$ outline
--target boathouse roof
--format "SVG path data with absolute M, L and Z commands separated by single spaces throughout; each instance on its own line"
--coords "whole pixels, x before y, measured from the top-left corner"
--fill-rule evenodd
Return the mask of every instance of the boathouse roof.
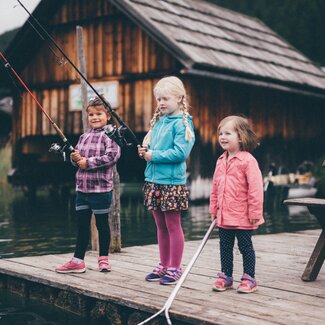
M 325 73 L 318 66 L 283 39 L 258 19 L 235 12 L 201 0 L 108 0 L 168 51 L 183 65 L 182 73 L 197 75 L 279 89 L 321 96 L 325 96 Z M 33 51 L 39 48 L 37 43 L 41 42 L 27 21 L 10 44 L 7 52 L 14 57 L 16 66 L 22 69 L 33 55 Z M 48 21 L 62 3 L 48 0 L 42 0 L 33 13 L 44 25 Z M 24 57 L 20 56 L 23 51 Z
M 284 88 L 309 89 L 314 91 L 325 90 L 325 73 L 309 59 L 301 53 L 259 20 L 218 6 L 205 1 L 189 0 L 111 0 L 114 4 L 135 22 L 140 25 L 158 41 L 182 63 L 189 73 L 248 83 L 252 83 L 274 87 Z

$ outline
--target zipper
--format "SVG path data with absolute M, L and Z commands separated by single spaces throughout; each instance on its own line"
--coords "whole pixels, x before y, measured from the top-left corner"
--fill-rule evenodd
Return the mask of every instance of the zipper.
M 157 134 L 157 139 L 159 139 L 161 131 L 164 126 L 165 122 L 165 119 L 162 123 L 162 124 L 159 128 Z M 153 162 L 152 164 L 152 180 L 153 184 L 155 180 L 155 170 Z M 154 149 L 156 148 L 151 148 Z

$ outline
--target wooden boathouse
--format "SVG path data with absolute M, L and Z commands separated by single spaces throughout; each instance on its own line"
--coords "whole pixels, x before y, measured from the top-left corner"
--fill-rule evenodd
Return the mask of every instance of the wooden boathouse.
M 270 162 L 287 165 L 292 171 L 303 160 L 317 161 L 323 153 L 325 142 L 325 73 L 301 53 L 259 20 L 225 9 L 202 0 L 66 0 L 62 1 L 42 0 L 33 13 L 73 62 L 77 63 L 76 26 L 82 25 L 88 80 L 106 95 L 122 118 L 141 140 L 147 130 L 155 105 L 152 89 L 159 78 L 168 75 L 178 75 L 184 82 L 188 92 L 197 140 L 190 159 L 189 171 L 192 182 L 199 178 L 211 178 L 218 153 L 216 127 L 221 119 L 229 114 L 242 113 L 250 118 L 262 144 L 255 153 L 265 173 Z M 6 54 L 13 67 L 20 73 L 37 98 L 73 144 L 82 132 L 81 104 L 78 95 L 79 76 L 68 64 L 58 64 L 61 58 L 54 56 L 47 41 L 42 40 L 27 21 L 7 49 Z M 49 145 L 58 138 L 53 129 L 26 92 L 21 95 L 13 87 L 14 101 L 12 138 L 13 142 L 13 180 L 15 175 L 28 177 L 29 182 L 59 182 L 74 175 L 66 164 L 56 169 L 63 161 L 48 152 Z M 118 166 L 122 181 L 142 180 L 143 161 L 134 157 L 135 149 L 126 149 Z M 0 85 L 12 83 L 3 72 L 0 77 Z

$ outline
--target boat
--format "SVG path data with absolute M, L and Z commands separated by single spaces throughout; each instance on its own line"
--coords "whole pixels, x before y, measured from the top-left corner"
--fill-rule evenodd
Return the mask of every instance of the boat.
M 264 189 L 265 195 L 278 195 L 282 196 L 281 199 L 311 197 L 315 197 L 317 190 L 315 186 L 316 180 L 312 173 L 313 162 L 305 161 L 298 166 L 296 173 L 290 173 L 286 168 L 281 166 L 278 169 L 274 163 L 271 164 L 268 174 L 264 179 Z

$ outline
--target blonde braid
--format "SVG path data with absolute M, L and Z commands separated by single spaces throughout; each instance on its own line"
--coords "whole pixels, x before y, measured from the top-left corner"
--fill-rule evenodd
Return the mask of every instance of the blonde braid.
M 188 117 L 189 115 L 185 98 L 184 96 L 181 103 L 182 105 L 181 110 L 183 114 L 183 120 L 186 130 L 185 135 L 185 139 L 186 141 L 190 141 L 192 139 L 193 135 L 193 133 L 189 125 L 188 121 Z
M 161 113 L 157 106 L 157 108 L 150 122 L 150 127 L 148 132 L 144 138 L 143 141 L 142 145 L 145 146 L 145 145 L 149 146 L 151 142 L 151 140 L 152 130 L 155 124 L 160 117 L 161 115 Z

